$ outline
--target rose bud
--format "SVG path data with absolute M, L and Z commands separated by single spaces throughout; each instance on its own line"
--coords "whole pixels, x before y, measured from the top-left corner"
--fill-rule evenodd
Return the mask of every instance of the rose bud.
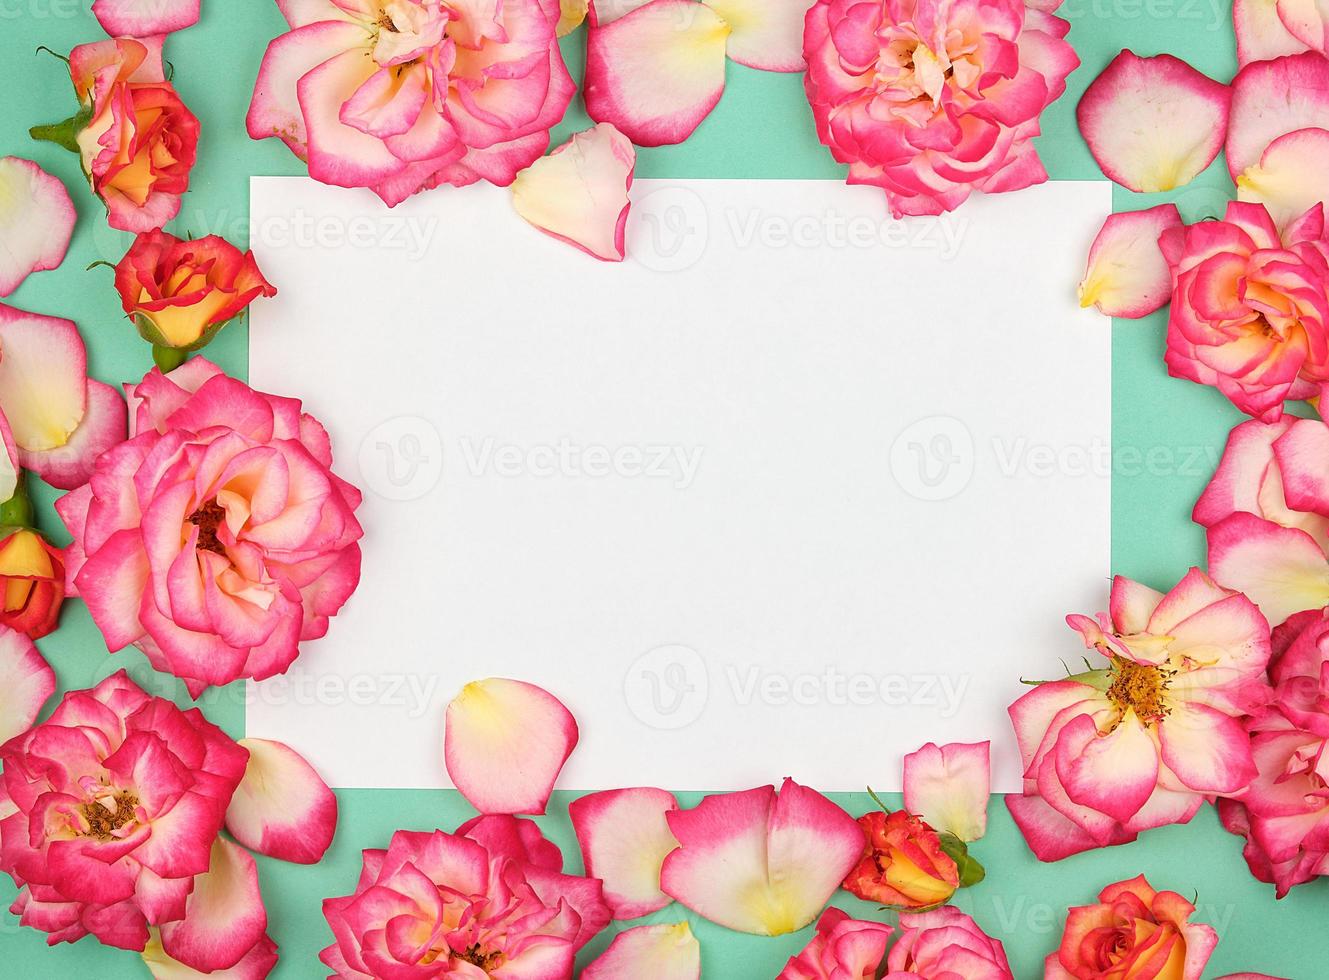
M 856 897 L 896 908 L 913 910 L 936 907 L 947 902 L 961 885 L 961 872 L 956 860 L 943 849 L 941 835 L 921 819 L 902 810 L 891 813 L 873 811 L 859 818 L 858 822 L 866 837 L 864 853 L 859 863 L 844 881 L 843 887 Z
M 138 39 L 123 37 L 79 45 L 71 51 L 67 63 L 81 110 L 59 124 L 36 127 L 29 132 L 34 138 L 54 142 L 78 154 L 92 190 L 106 205 L 110 227 L 137 233 L 162 226 L 178 214 L 196 157 L 201 124 L 184 104 L 163 70 L 161 37 Z
M 115 268 L 115 283 L 125 313 L 133 319 L 141 336 L 153 345 L 159 357 L 168 357 L 167 370 L 183 359 L 183 353 L 205 347 L 225 324 L 242 315 L 254 298 L 276 296 L 276 289 L 262 276 L 252 252 L 243 252 L 221 237 L 213 236 L 185 242 L 166 232 L 155 230 L 140 234 Z
M 47 635 L 55 629 L 65 594 L 65 569 L 62 550 L 51 545 L 36 531 L 26 528 L 0 528 L 0 586 L 3 590 L 3 607 L 0 611 L 0 624 L 21 632 L 35 640 Z

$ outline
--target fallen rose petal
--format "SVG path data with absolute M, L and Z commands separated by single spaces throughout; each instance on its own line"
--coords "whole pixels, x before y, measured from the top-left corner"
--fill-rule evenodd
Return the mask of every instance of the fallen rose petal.
M 1167 228 L 1182 227 L 1182 219 L 1176 205 L 1168 203 L 1143 211 L 1115 213 L 1109 216 L 1091 247 L 1086 274 L 1079 287 L 1079 296 L 1082 307 L 1095 306 L 1103 315 L 1136 319 L 1153 313 L 1167 303 L 1171 294 L 1172 282 L 1169 266 L 1159 246 L 1159 237 Z
M 561 0 L 560 11 L 560 18 L 556 31 L 558 37 L 563 37 L 569 34 L 582 24 L 586 18 L 589 7 L 589 0 Z
M 239 843 L 256 852 L 282 860 L 303 864 L 318 863 L 330 845 L 336 830 L 338 807 L 335 794 L 301 755 L 283 743 L 260 739 L 243 739 L 238 743 L 250 752 L 245 775 L 232 798 L 226 814 L 226 828 Z
M 56 269 L 65 257 L 76 219 L 75 209 L 64 185 L 31 161 L 16 157 L 0 158 L 0 296 L 9 296 L 32 272 Z
M 1211 575 L 1220 584 L 1244 593 L 1257 605 L 1271 627 L 1277 627 L 1296 613 L 1329 605 L 1329 561 L 1312 537 L 1301 530 L 1283 527 L 1249 513 L 1235 513 L 1208 529 L 1209 566 Z
M 217 837 L 213 843 L 209 871 L 194 878 L 193 889 L 187 901 L 185 918 L 161 925 L 161 944 L 167 955 L 201 972 L 209 973 L 234 967 L 261 941 L 266 931 L 267 921 L 254 860 L 245 850 L 223 837 Z
M 1329 203 L 1329 169 L 1324 165 L 1329 156 L 1329 130 L 1315 128 L 1295 131 L 1273 141 L 1264 152 L 1259 163 L 1249 168 L 1237 178 L 1238 200 L 1263 204 L 1281 229 L 1304 214 L 1317 203 Z
M 584 86 L 585 108 L 593 120 L 611 123 L 639 147 L 681 143 L 688 138 L 719 101 L 725 85 L 727 24 L 713 9 L 694 0 L 654 0 L 608 22 L 600 18 L 599 4 L 591 4 Z
M 86 351 L 76 325 L 68 320 L 28 313 L 0 303 L 0 408 L 4 411 L 20 453 L 57 449 L 64 446 L 84 417 L 87 399 Z
M 83 419 L 63 446 L 52 450 L 20 453 L 20 462 L 53 486 L 62 489 L 74 489 L 87 483 L 98 459 L 102 454 L 125 440 L 127 429 L 127 407 L 119 392 L 111 386 L 89 378 L 86 383 L 87 405 Z
M 1087 89 L 1077 108 L 1078 125 L 1096 161 L 1110 179 L 1136 192 L 1164 192 L 1186 184 L 1208 167 L 1221 149 L 1228 122 L 1231 94 L 1226 86 L 1206 76 L 1169 54 L 1144 59 L 1124 49 Z
M 1307 46 L 1292 35 L 1284 24 L 1279 12 L 1280 4 L 1275 0 L 1233 0 L 1233 16 L 1237 47 L 1239 68 L 1252 62 L 1275 59 L 1284 55 L 1301 53 L 1307 50 Z
M 542 688 L 520 681 L 494 678 L 469 683 L 447 708 L 445 738 L 445 766 L 456 787 L 476 809 L 489 814 L 543 814 L 560 771 L 579 740 L 576 721 L 560 701 Z
M 1246 171 L 1259 163 L 1264 153 L 1274 141 L 1290 133 L 1309 128 L 1329 129 L 1329 60 L 1314 51 L 1250 64 L 1238 73 L 1232 83 L 1232 106 L 1226 144 L 1227 165 L 1234 182 Z
M 170 957 L 162 947 L 159 930 L 151 929 L 148 943 L 142 953 L 143 960 L 155 980 L 264 980 L 275 967 L 278 961 L 278 946 L 265 934 L 246 955 L 234 966 L 228 969 L 209 973 L 200 972 Z
M 759 935 L 781 935 L 801 929 L 813 921 L 864 852 L 864 834 L 854 818 L 822 795 L 787 778 L 778 794 L 773 786 L 707 797 L 696 808 L 668 813 L 669 827 L 682 846 L 665 857 L 661 877 L 662 890 L 692 910 L 729 929 Z
M 728 58 L 754 69 L 781 72 L 802 72 L 807 65 L 803 52 L 804 25 L 807 12 L 815 0 L 703 0 L 707 5 L 716 11 L 731 30 L 727 45 Z
M 696 980 L 700 977 L 700 945 L 685 921 L 673 924 L 639 926 L 619 934 L 603 954 L 587 966 L 580 975 L 583 980 Z
M 905 808 L 912 814 L 920 817 L 936 830 L 951 833 L 968 844 L 981 839 L 986 832 L 988 803 L 991 791 L 990 741 L 972 744 L 954 743 L 940 747 L 930 742 L 904 758 L 903 789 Z
M 519 214 L 533 226 L 598 258 L 608 261 L 621 261 L 625 255 L 625 231 L 630 205 L 628 193 L 632 184 L 636 155 L 633 145 L 611 123 L 601 123 L 591 129 L 573 136 L 570 140 L 517 175 L 512 185 L 514 206 Z
M 660 888 L 660 870 L 665 857 L 679 845 L 669 827 L 667 815 L 679 809 L 676 797 L 667 791 L 651 788 L 632 788 L 606 791 L 579 798 L 570 805 L 569 812 L 582 852 L 587 876 L 601 879 L 604 883 L 605 899 L 616 919 L 633 919 L 656 912 L 672 900 Z
M 1329 7 L 1320 0 L 1279 0 L 1277 8 L 1280 19 L 1286 30 L 1308 49 L 1324 54 L 1329 52 Z
M 0 745 L 28 730 L 35 722 L 43 706 L 56 690 L 55 674 L 32 641 L 25 634 L 0 625 Z
M 7 419 L 0 409 L 0 503 L 9 501 L 17 491 L 18 477 L 20 471 L 19 452 L 15 444 Z
M 98 22 L 109 36 L 141 38 L 167 34 L 196 24 L 200 16 L 201 0 L 94 0 L 92 11 Z

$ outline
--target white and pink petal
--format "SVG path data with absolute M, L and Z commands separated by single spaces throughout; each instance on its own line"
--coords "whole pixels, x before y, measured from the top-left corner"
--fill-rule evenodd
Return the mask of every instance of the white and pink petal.
M 806 69 L 803 47 L 805 18 L 814 0 L 703 0 L 718 13 L 730 30 L 727 48 L 728 57 L 740 64 L 756 69 L 780 72 L 797 72 Z
M 444 752 L 447 771 L 457 789 L 483 814 L 543 814 L 561 769 L 578 742 L 576 719 L 556 697 L 536 685 L 511 679 L 493 678 L 469 683 L 449 705 L 446 715 Z
M 690 0 L 653 0 L 607 23 L 600 15 L 599 6 L 593 4 L 587 46 L 584 94 L 586 109 L 593 120 L 612 123 L 637 146 L 653 146 L 681 143 L 689 137 L 717 104 L 724 89 L 726 69 L 726 43 L 731 28 L 709 6 Z
M 189 27 L 197 23 L 200 16 L 201 0 L 94 0 L 92 11 L 98 22 L 109 36 L 141 38 L 163 35 Z
M 1226 152 L 1228 169 L 1234 181 L 1249 169 L 1257 165 L 1273 142 L 1291 133 L 1310 128 L 1329 129 L 1329 60 L 1314 51 L 1250 64 L 1239 72 L 1232 82 L 1231 118 L 1227 133 Z
M 32 272 L 56 269 L 65 257 L 76 220 L 76 213 L 69 195 L 63 184 L 29 160 L 16 157 L 0 158 L 0 297 L 10 295 Z
M 517 175 L 512 185 L 514 207 L 527 222 L 545 233 L 606 261 L 621 261 L 625 256 L 625 230 L 630 207 L 629 195 L 636 161 L 635 147 L 611 123 L 601 123 L 591 129 L 574 135 L 570 140 Z
M 32 641 L 24 634 L 5 626 L 0 626 L 0 744 L 28 730 L 35 722 L 43 706 L 56 690 L 56 679 L 53 671 Z
M 1206 76 L 1170 54 L 1144 58 L 1124 49 L 1087 89 L 1076 110 L 1080 129 L 1095 159 L 1110 179 L 1136 192 L 1163 192 L 1185 185 L 1210 165 L 1221 149 L 1228 122 L 1231 94 L 1227 86 Z
M 1296 613 L 1329 605 L 1329 562 L 1315 540 L 1301 530 L 1283 527 L 1251 514 L 1237 513 L 1208 528 L 1209 572 L 1222 584 L 1243 593 L 1257 605 L 1271 626 L 1277 627 Z
M 1152 314 L 1170 300 L 1172 281 L 1169 266 L 1159 246 L 1159 238 L 1167 229 L 1183 227 L 1182 219 L 1176 205 L 1169 203 L 1142 211 L 1115 213 L 1109 216 L 1091 247 L 1086 273 L 1078 288 L 1082 307 L 1094 306 L 1104 315 L 1136 319 Z
M 661 867 L 667 855 L 679 845 L 669 827 L 667 816 L 680 808 L 674 795 L 664 790 L 645 787 L 604 791 L 579 798 L 570 805 L 569 813 L 582 852 L 586 875 L 603 880 L 605 899 L 616 919 L 632 919 L 656 912 L 672 900 L 660 888 Z
M 701 969 L 699 944 L 687 921 L 672 924 L 646 925 L 630 929 L 616 936 L 604 953 L 589 964 L 580 976 L 584 980 L 699 980 Z
M 283 743 L 270 740 L 247 738 L 238 743 L 250 752 L 244 777 L 234 793 L 226 813 L 226 828 L 240 844 L 264 855 L 301 864 L 317 863 L 330 846 L 336 830 L 338 809 L 336 796 L 314 769 L 298 752 Z
M 661 873 L 661 890 L 702 916 L 736 931 L 771 936 L 797 931 L 812 922 L 862 854 L 864 843 L 862 829 L 846 812 L 820 794 L 787 778 L 778 794 L 773 786 L 707 797 L 696 808 L 668 813 L 669 826 L 681 846 L 666 857 Z
M 1265 150 L 1258 164 L 1249 168 L 1237 178 L 1238 200 L 1264 205 L 1280 228 L 1285 228 L 1317 204 L 1329 204 L 1329 168 L 1324 167 L 1324 161 L 1329 158 L 1329 129 L 1311 128 L 1289 133 L 1273 141 Z
M 937 830 L 948 832 L 968 843 L 981 839 L 986 832 L 988 803 L 991 791 L 990 741 L 978 743 L 954 743 L 939 747 L 930 742 L 904 758 L 903 787 L 905 808 Z
M 185 919 L 161 925 L 161 942 L 166 955 L 200 972 L 209 973 L 234 968 L 260 943 L 266 933 L 267 917 L 259 887 L 257 870 L 253 858 L 242 848 L 223 837 L 217 837 L 212 846 L 209 871 L 196 877 L 187 905 Z

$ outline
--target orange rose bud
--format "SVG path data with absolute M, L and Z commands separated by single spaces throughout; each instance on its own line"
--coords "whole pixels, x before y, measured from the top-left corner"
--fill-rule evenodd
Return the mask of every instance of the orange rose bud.
M 211 236 L 187 242 L 161 230 L 140 234 L 115 269 L 115 284 L 125 312 L 134 319 L 142 337 L 155 346 L 184 351 L 196 350 L 207 344 L 223 325 L 242 313 L 255 298 L 276 296 L 276 289 L 264 279 L 251 252 L 243 253 L 221 237 Z
M 869 812 L 857 820 L 866 835 L 864 856 L 843 883 L 843 887 L 856 897 L 900 909 L 922 909 L 941 905 L 948 901 L 960 886 L 960 872 L 955 860 L 943 851 L 939 834 L 921 819 L 902 810 L 889 814 L 879 811 Z
M 34 530 L 22 528 L 10 530 L 0 541 L 0 587 L 3 591 L 3 608 L 0 612 L 0 624 L 25 634 L 34 640 L 49 634 L 55 629 L 65 594 L 65 572 L 62 550 L 52 546 Z

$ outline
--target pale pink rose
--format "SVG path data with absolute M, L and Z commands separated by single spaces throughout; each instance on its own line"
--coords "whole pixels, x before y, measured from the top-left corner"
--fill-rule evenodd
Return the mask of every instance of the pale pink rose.
M 1007 797 L 1007 805 L 1034 853 L 1042 860 L 1056 860 L 1087 849 L 1130 842 L 1139 832 L 1167 824 L 1188 822 L 1208 795 L 1241 792 L 1258 774 L 1241 718 L 1269 697 L 1264 671 L 1272 649 L 1268 624 L 1252 602 L 1194 569 L 1166 596 L 1121 576 L 1113 582 L 1109 616 L 1068 616 L 1068 623 L 1108 661 L 1104 667 L 1036 687 L 1009 708 L 1025 769 L 1024 795 Z
M 776 980 L 862 980 L 877 977 L 893 928 L 883 923 L 855 920 L 838 908 L 832 907 L 825 910 L 817 923 L 816 932 L 806 948 L 791 958 Z
M 58 501 L 57 508 L 74 540 L 65 557 L 69 577 L 113 651 L 135 643 L 157 669 L 178 675 L 196 697 L 205 687 L 246 678 L 262 679 L 285 671 L 298 654 L 300 642 L 323 636 L 330 620 L 358 585 L 362 530 L 354 515 L 361 493 L 334 475 L 327 431 L 293 399 L 262 394 L 227 376 L 205 359 L 193 358 L 167 376 L 155 368 L 138 385 L 126 387 L 134 413 L 131 439 L 99 457 L 89 483 Z
M 1329 246 L 1322 207 L 1318 204 L 1281 233 L 1263 205 L 1231 201 L 1223 221 L 1203 221 L 1191 226 L 1164 231 L 1159 241 L 1172 273 L 1172 300 L 1165 359 L 1171 375 L 1216 387 L 1244 412 L 1269 423 L 1279 420 L 1285 400 L 1312 398 L 1329 379 Z
M 292 30 L 271 42 L 260 70 L 246 123 L 252 139 L 279 137 L 308 165 L 311 177 L 331 185 L 373 188 L 390 206 L 442 183 L 465 185 L 482 179 L 505 186 L 546 151 L 550 129 L 560 121 L 576 89 L 556 45 L 560 0 L 506 0 L 502 3 L 476 3 L 451 0 L 279 0 Z
M 1274 884 L 1280 899 L 1295 886 L 1329 873 L 1329 733 L 1329 617 L 1322 610 L 1298 614 L 1274 634 L 1278 650 L 1269 673 L 1276 689 L 1272 703 L 1248 721 L 1258 773 L 1252 785 L 1233 799 L 1219 800 L 1219 814 L 1228 830 L 1246 838 L 1244 854 L 1252 874 L 1260 880 Z
M 950 980 L 956 976 L 967 980 L 1014 980 L 1002 943 L 986 935 L 970 916 L 949 905 L 929 912 L 900 914 L 901 934 L 888 958 L 886 980 Z
M 369 980 L 386 977 L 418 977 L 433 980 L 476 980 L 490 975 L 552 980 L 571 977 L 576 953 L 610 921 L 599 880 L 562 874 L 560 853 L 529 822 L 507 817 L 489 817 L 460 829 L 457 834 L 397 831 L 386 850 L 365 850 L 362 874 L 353 895 L 326 899 L 322 907 L 336 940 L 319 955 L 337 980 Z
M 1099 894 L 1099 904 L 1070 909 L 1060 949 L 1046 958 L 1044 980 L 1114 980 L 1127 977 L 1137 980 L 1199 980 L 1219 938 L 1211 926 L 1189 922 L 1196 907 L 1174 891 L 1155 892 L 1143 875 L 1108 886 Z
M 1028 7 L 1022 0 L 872 0 L 818 0 L 807 14 L 804 45 L 808 68 L 805 85 L 820 137 L 837 161 L 849 165 L 848 182 L 882 186 L 894 215 L 938 214 L 958 207 L 974 190 L 991 193 L 1021 189 L 1048 179 L 1031 139 L 1040 133 L 1039 115 L 1064 91 L 1066 77 L 1080 62 L 1065 38 L 1070 25 L 1050 13 Z
M 108 945 L 143 951 L 149 940 L 149 926 L 161 926 L 166 953 L 196 969 L 209 970 L 232 966 L 259 940 L 266 925 L 251 858 L 242 851 L 223 855 L 236 874 L 221 876 L 238 887 L 196 891 L 196 877 L 217 869 L 213 853 L 231 796 L 244 775 L 247 752 L 193 709 L 186 711 L 142 691 L 121 671 L 91 690 L 68 693 L 49 719 L 0 747 L 4 783 L 0 793 L 0 866 L 21 889 L 12 909 L 22 923 L 48 933 L 50 943 L 75 941 L 90 933 Z M 181 926 L 197 897 L 195 921 Z M 229 923 L 220 933 L 215 926 L 220 911 Z

